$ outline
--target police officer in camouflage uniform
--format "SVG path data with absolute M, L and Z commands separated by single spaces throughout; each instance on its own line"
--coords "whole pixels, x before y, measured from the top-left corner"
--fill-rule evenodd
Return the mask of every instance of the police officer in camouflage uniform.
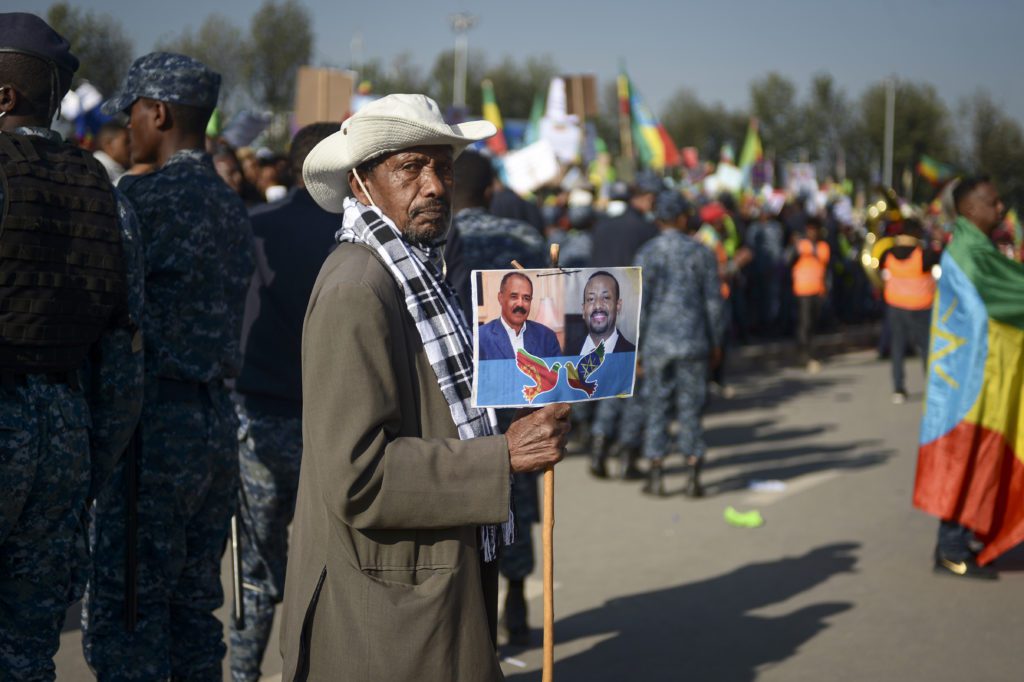
M 78 65 L 66 41 L 36 15 L 0 14 L 0 262 L 0 516 L 0 680 L 52 680 L 55 676 L 53 661 L 67 607 L 80 596 L 87 567 L 85 528 L 87 508 L 120 456 L 135 426 L 142 400 L 142 348 L 138 328 L 143 298 L 141 244 L 133 212 L 108 181 L 105 169 L 89 154 L 66 143 L 48 127 Z
M 235 384 L 235 398 L 240 424 L 238 453 L 241 483 L 238 496 L 244 628 L 231 619 L 231 672 L 234 682 L 254 682 L 260 678 L 260 668 L 272 627 L 275 604 L 283 598 L 287 553 L 288 528 L 294 512 L 302 449 L 301 335 L 306 306 L 320 268 L 335 244 L 338 218 L 321 208 L 306 190 L 302 178 L 302 163 L 315 145 L 338 130 L 337 124 L 323 123 L 303 127 L 293 139 L 288 160 L 297 183 L 282 200 L 256 207 L 251 213 L 256 266 L 248 292 L 242 330 L 242 370 Z
M 125 627 L 125 526 L 125 466 L 121 466 L 96 501 L 92 542 L 94 565 L 83 614 L 83 641 L 86 658 L 100 680 L 155 679 L 220 680 L 224 646 L 221 622 L 212 613 L 224 602 L 219 570 L 238 484 L 238 421 L 224 380 L 238 374 L 240 363 L 239 336 L 245 297 L 253 267 L 250 223 L 241 200 L 218 176 L 204 147 L 206 123 L 217 101 L 220 77 L 198 61 L 181 55 L 157 52 L 135 60 L 119 90 L 104 106 L 105 113 L 129 112 L 133 161 L 157 165 L 155 173 L 123 178 L 120 186 L 138 214 L 145 254 L 146 306 L 143 318 L 146 363 L 137 488 L 137 621 L 134 628 Z
M 466 271 L 510 268 L 513 259 L 528 269 L 546 267 L 546 244 L 535 228 L 523 221 L 495 216 L 488 211 L 494 180 L 494 172 L 489 159 L 474 151 L 465 151 L 455 160 L 453 201 L 454 227 L 460 234 L 462 260 Z M 529 629 L 524 584 L 535 564 L 531 531 L 533 524 L 539 521 L 537 481 L 537 473 L 513 473 L 512 492 L 518 536 L 514 544 L 500 548 L 499 571 L 508 581 L 503 620 L 510 644 L 521 646 L 529 645 Z M 459 294 L 467 320 L 474 320 L 477 307 L 470 297 L 470 282 L 452 283 Z M 515 410 L 497 410 L 498 424 L 501 433 L 507 429 L 514 415 Z
M 624 212 L 607 216 L 597 221 L 592 230 L 592 246 L 591 266 L 603 268 L 624 267 L 632 265 L 638 249 L 645 243 L 657 236 L 658 230 L 648 216 L 653 209 L 657 194 L 664 186 L 661 178 L 650 172 L 639 173 L 633 188 L 617 188 L 616 196 L 629 199 Z M 642 443 L 645 414 L 642 398 L 642 377 L 638 377 L 634 397 L 602 400 L 595 405 L 592 432 L 590 471 L 597 478 L 607 478 L 606 458 L 617 448 L 620 460 L 619 474 L 624 480 L 642 477 L 635 465 Z
M 704 494 L 698 477 L 705 453 L 701 416 L 705 401 L 709 364 L 721 348 L 723 306 L 715 259 L 711 251 L 683 233 L 688 217 L 688 204 L 676 191 L 665 191 L 658 196 L 656 218 L 661 234 L 643 246 L 637 254 L 636 265 L 643 268 L 643 298 L 641 319 L 642 363 L 645 379 L 643 397 L 647 408 L 644 441 L 644 455 L 650 462 L 649 479 L 643 491 L 659 496 L 664 494 L 662 461 L 669 452 L 669 424 L 675 418 L 680 429 L 676 439 L 678 450 L 684 454 L 691 471 L 685 492 L 693 498 Z

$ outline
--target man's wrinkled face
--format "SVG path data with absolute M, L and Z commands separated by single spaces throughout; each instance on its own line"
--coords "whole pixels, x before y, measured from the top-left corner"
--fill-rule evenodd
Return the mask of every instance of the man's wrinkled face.
M 531 281 L 526 277 L 517 275 L 509 277 L 499 291 L 498 296 L 502 316 L 508 325 L 519 330 L 528 318 L 532 302 L 533 289 Z
M 591 279 L 585 287 L 583 301 L 583 316 L 592 336 L 599 337 L 606 337 L 611 335 L 615 328 L 617 316 L 621 309 L 622 302 L 619 298 L 617 283 L 611 276 L 599 275 Z
M 995 186 L 990 183 L 986 182 L 977 186 L 967 199 L 963 212 L 964 216 L 970 220 L 985 234 L 990 234 L 1001 222 L 1005 213 L 1005 206 Z
M 453 150 L 447 146 L 421 146 L 414 147 L 391 154 L 362 179 L 376 206 L 394 222 L 407 241 L 414 243 L 429 243 L 442 237 L 447 233 L 451 222 L 451 195 L 453 187 Z M 352 190 L 362 203 L 369 204 L 369 198 L 362 195 L 357 183 L 352 182 Z

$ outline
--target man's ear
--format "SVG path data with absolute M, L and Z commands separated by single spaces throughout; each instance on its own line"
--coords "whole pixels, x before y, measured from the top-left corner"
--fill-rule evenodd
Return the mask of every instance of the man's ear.
M 357 201 L 365 206 L 371 205 L 371 201 L 364 191 L 356 177 L 356 173 L 354 170 L 350 170 L 347 175 L 350 190 L 353 196 Z M 360 177 L 365 185 L 369 182 L 369 178 L 365 176 Z
M 0 112 L 7 114 L 12 114 L 18 106 L 19 94 L 12 84 L 7 83 L 5 84 L 0 84 Z
M 166 103 L 162 101 L 155 100 L 152 103 L 151 113 L 153 120 L 154 127 L 159 130 L 164 131 L 169 129 L 174 125 L 173 116 L 170 109 Z
M 361 203 L 363 203 L 364 197 L 359 186 L 359 183 L 356 181 L 354 173 L 350 170 L 347 174 L 347 180 L 351 194 L 355 199 Z

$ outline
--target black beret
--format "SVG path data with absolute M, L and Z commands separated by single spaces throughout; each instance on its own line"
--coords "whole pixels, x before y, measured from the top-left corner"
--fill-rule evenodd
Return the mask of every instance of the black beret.
M 70 46 L 67 40 L 51 28 L 44 20 L 33 14 L 16 12 L 12 13 L 0 13 L 0 52 L 15 52 L 38 58 L 53 64 L 69 74 L 73 74 L 78 70 L 79 60 L 70 51 Z

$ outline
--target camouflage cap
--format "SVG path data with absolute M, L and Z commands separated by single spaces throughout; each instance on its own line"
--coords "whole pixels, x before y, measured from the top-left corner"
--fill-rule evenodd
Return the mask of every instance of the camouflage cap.
M 681 215 L 689 212 L 691 208 L 689 203 L 678 191 L 666 189 L 657 194 L 655 205 L 655 215 L 657 219 L 667 223 L 672 223 Z
M 199 61 L 184 55 L 165 52 L 153 52 L 138 58 L 133 64 L 117 92 L 102 105 L 102 112 L 109 115 L 128 110 L 138 98 L 144 97 L 165 102 L 211 109 L 216 107 L 219 91 L 221 76 Z

